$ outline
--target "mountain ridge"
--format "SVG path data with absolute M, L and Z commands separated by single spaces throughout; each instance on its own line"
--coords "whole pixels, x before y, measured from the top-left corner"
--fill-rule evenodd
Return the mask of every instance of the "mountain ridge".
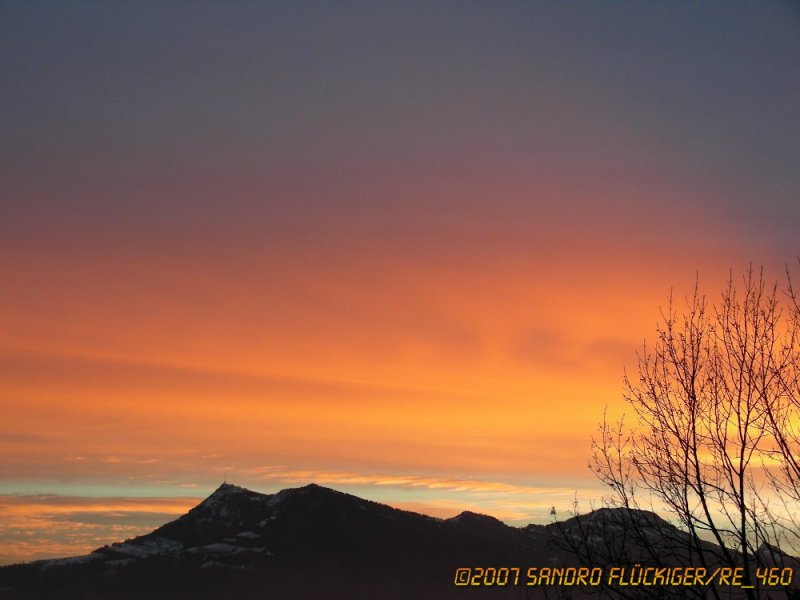
M 314 484 L 264 494 L 225 482 L 185 514 L 141 536 L 103 546 L 83 556 L 47 560 L 0 568 L 0 598 L 14 600 L 38 598 L 89 600 L 108 598 L 155 600 L 241 598 L 385 598 L 463 598 L 465 593 L 478 598 L 509 598 L 512 590 L 494 587 L 466 588 L 453 585 L 456 569 L 466 567 L 518 567 L 524 574 L 527 567 L 576 566 L 597 550 L 605 552 L 619 542 L 627 560 L 645 562 L 653 558 L 653 548 L 667 557 L 686 534 L 651 512 L 604 509 L 546 525 L 510 526 L 491 516 L 465 511 L 447 520 L 407 511 Z M 713 555 L 713 544 L 706 548 Z

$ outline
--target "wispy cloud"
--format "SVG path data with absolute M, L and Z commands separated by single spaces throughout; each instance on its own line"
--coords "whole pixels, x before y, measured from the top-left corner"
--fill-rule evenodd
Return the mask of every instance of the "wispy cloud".
M 370 474 L 317 470 L 292 470 L 268 466 L 251 469 L 245 473 L 261 479 L 291 483 L 315 482 L 321 484 L 391 486 L 410 488 L 423 488 L 431 490 L 445 490 L 461 492 L 539 495 L 568 494 L 574 493 L 574 488 L 554 487 L 542 487 L 484 480 L 406 475 Z
M 94 498 L 65 496 L 53 494 L 38 494 L 34 495 L 0 495 L 0 564 L 5 564 L 47 558 L 68 556 L 86 553 L 102 545 L 143 534 L 187 511 L 191 507 L 197 503 L 198 499 L 186 497 L 176 498 Z
M 487 514 L 515 525 L 547 521 L 551 507 L 557 505 L 560 511 L 567 513 L 576 494 L 588 506 L 600 499 L 601 493 L 597 488 L 556 485 L 536 485 L 468 478 L 345 472 L 318 470 L 299 470 L 287 469 L 276 466 L 266 466 L 250 470 L 245 476 L 258 480 L 286 485 L 301 485 L 311 482 L 341 488 L 350 488 L 356 493 L 382 501 L 395 507 L 444 518 L 453 516 L 465 510 Z

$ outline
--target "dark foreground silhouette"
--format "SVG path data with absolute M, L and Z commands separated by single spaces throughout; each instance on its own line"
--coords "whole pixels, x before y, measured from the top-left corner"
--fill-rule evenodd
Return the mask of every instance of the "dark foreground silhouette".
M 680 539 L 682 533 L 652 513 L 599 510 L 583 517 L 543 526 L 510 527 L 491 517 L 465 512 L 447 521 L 397 509 L 312 484 L 268 496 L 225 483 L 208 498 L 181 517 L 141 537 L 97 549 L 89 555 L 0 568 L 0 599 L 135 599 L 139 600 L 220 599 L 440 599 L 559 597 L 578 597 L 599 592 L 599 587 L 526 586 L 526 570 L 579 565 L 578 545 L 596 544 L 600 549 L 623 539 L 626 526 L 634 520 L 648 547 L 629 542 L 625 549 L 629 560 L 646 561 L 659 540 Z M 469 566 L 478 586 L 455 585 L 456 570 Z M 519 569 L 519 581 L 514 585 L 515 571 L 494 571 L 490 569 Z

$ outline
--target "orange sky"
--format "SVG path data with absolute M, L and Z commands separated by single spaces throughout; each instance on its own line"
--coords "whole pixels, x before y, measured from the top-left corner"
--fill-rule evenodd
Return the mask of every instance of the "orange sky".
M 659 8 L 624 2 L 612 11 L 587 2 L 583 12 L 551 4 L 475 3 L 453 12 L 432 8 L 277 5 L 200 6 L 195 10 L 114 3 L 66 7 L 44 2 L 3 6 L 0 79 L 13 82 L 0 100 L 4 121 L 0 180 L 0 290 L 0 563 L 81 552 L 153 528 L 211 492 L 223 479 L 264 492 L 313 482 L 442 517 L 476 509 L 517 524 L 547 520 L 551 505 L 566 512 L 576 491 L 586 505 L 603 493 L 587 467 L 591 440 L 606 407 L 620 413 L 623 369 L 632 367 L 672 288 L 680 299 L 698 276 L 710 296 L 751 261 L 777 279 L 798 253 L 797 86 L 798 33 L 781 8 L 732 10 L 725 28 L 707 7 Z
M 587 467 L 591 440 L 605 407 L 619 413 L 623 367 L 632 367 L 643 340 L 650 337 L 671 286 L 689 292 L 698 268 L 712 291 L 724 280 L 729 265 L 722 258 L 741 254 L 721 235 L 713 233 L 672 249 L 667 242 L 599 238 L 586 231 L 564 235 L 547 230 L 484 232 L 416 229 L 376 235 L 361 231 L 265 241 L 245 238 L 208 246 L 188 237 L 174 253 L 135 239 L 61 239 L 57 256 L 46 247 L 12 246 L 0 258 L 7 285 L 1 300 L 3 345 L 0 352 L 5 417 L 0 445 L 0 491 L 11 494 L 54 493 L 60 497 L 205 496 L 223 479 L 266 492 L 312 481 L 429 514 L 448 517 L 465 509 L 487 512 L 513 523 L 547 521 L 550 505 L 566 512 L 576 491 L 586 507 L 602 494 Z M 127 513 L 156 514 L 115 527 L 84 522 L 84 510 L 60 513 L 66 529 L 48 525 L 51 513 L 22 496 L 9 496 L 16 512 L 8 512 L 7 539 L 6 561 L 83 552 L 114 539 L 145 531 L 176 512 L 132 504 Z M 37 525 L 51 533 L 34 542 Z
M 623 367 L 632 365 L 643 338 L 651 334 L 672 279 L 689 288 L 695 275 L 681 268 L 682 256 L 660 258 L 607 244 L 599 262 L 586 243 L 530 239 L 500 238 L 473 251 L 473 239 L 425 240 L 432 245 L 413 262 L 393 243 L 351 238 L 322 252 L 305 247 L 306 255 L 277 258 L 239 249 L 234 269 L 227 251 L 194 250 L 198 256 L 164 257 L 140 247 L 44 260 L 32 252 L 9 252 L 2 257 L 5 272 L 13 274 L 14 287 L 0 301 L 5 318 L 1 366 L 7 429 L 0 443 L 0 480 L 4 491 L 149 495 L 206 494 L 223 478 L 265 492 L 313 481 L 444 517 L 469 507 L 518 523 L 545 520 L 551 504 L 566 509 L 578 489 L 586 503 L 600 495 L 587 466 L 590 442 L 605 407 L 619 408 Z M 95 541 L 72 537 L 75 552 L 84 551 L 110 530 L 94 528 Z M 558 248 L 558 263 L 530 248 Z M 64 552 L 63 539 L 52 552 Z

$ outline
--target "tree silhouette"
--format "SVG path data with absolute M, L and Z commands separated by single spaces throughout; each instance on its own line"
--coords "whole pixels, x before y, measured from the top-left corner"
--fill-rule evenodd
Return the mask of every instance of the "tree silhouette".
M 788 271 L 785 290 L 765 280 L 763 273 L 748 269 L 737 285 L 732 276 L 717 301 L 709 303 L 697 284 L 680 311 L 671 298 L 661 314 L 654 344 L 640 352 L 636 377 L 625 376 L 625 400 L 630 410 L 629 418 L 613 424 L 604 419 L 593 445 L 592 469 L 609 488 L 608 504 L 628 510 L 625 533 L 638 545 L 646 543 L 638 515 L 643 508 L 667 513 L 681 532 L 668 541 L 675 557 L 698 566 L 742 567 L 744 574 L 744 592 L 748 598 L 758 598 L 764 585 L 755 575 L 755 568 L 778 565 L 795 549 L 797 527 L 792 518 L 800 493 L 800 312 Z M 728 593 L 713 584 L 701 592 L 719 599 Z M 668 552 L 650 552 L 654 565 L 664 561 Z M 605 560 L 624 559 L 606 551 Z

